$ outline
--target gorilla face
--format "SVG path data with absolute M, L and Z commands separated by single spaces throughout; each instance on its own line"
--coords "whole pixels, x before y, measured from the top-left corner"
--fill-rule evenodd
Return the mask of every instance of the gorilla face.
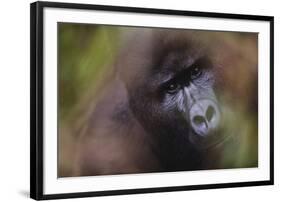
M 186 124 L 189 129 L 182 135 L 198 146 L 208 147 L 213 142 L 209 141 L 203 145 L 203 143 L 208 139 L 213 139 L 212 135 L 216 135 L 220 124 L 221 114 L 217 98 L 214 92 L 214 76 L 212 66 L 212 64 L 206 56 L 197 58 L 189 62 L 183 62 L 183 64 L 176 64 L 183 66 L 180 68 L 174 67 L 174 69 L 180 69 L 180 71 L 175 73 L 169 80 L 164 82 L 160 87 L 163 98 L 161 101 L 162 109 L 168 113 L 172 111 L 176 112 L 178 117 L 181 117 Z
M 133 83 L 128 86 L 131 107 L 143 126 L 148 131 L 152 131 L 163 140 L 165 136 L 172 142 L 176 139 L 192 144 L 198 148 L 207 148 L 221 141 L 223 137 L 219 131 L 221 124 L 222 114 L 218 100 L 214 89 L 216 81 L 211 49 L 204 47 L 201 43 L 205 40 L 203 36 L 195 37 L 189 32 L 184 33 L 185 37 L 179 37 L 176 32 L 166 32 L 164 39 L 157 34 L 156 40 L 152 35 L 151 45 L 141 45 L 148 49 L 139 51 L 146 54 L 145 58 L 153 62 L 148 63 L 142 63 L 139 68 L 150 71 L 139 71 L 146 77 L 145 81 L 141 75 L 135 76 Z M 135 84 L 134 90 L 130 91 L 130 86 Z M 138 66 L 132 62 L 129 62 L 130 65 Z

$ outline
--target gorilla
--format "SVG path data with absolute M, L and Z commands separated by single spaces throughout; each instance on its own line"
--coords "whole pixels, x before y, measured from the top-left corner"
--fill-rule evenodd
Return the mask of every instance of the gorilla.
M 251 33 L 220 32 L 210 31 L 146 28 L 124 28 L 124 35 L 120 40 L 120 45 L 113 70 L 100 88 L 99 93 L 95 98 L 97 102 L 88 112 L 88 117 L 79 132 L 79 137 L 76 150 L 74 176 L 84 176 L 138 173 L 182 171 L 242 167 L 257 167 L 257 113 L 258 109 L 257 94 L 257 34 Z M 243 161 L 242 155 L 253 155 L 252 160 Z M 242 146 L 249 137 L 254 143 Z

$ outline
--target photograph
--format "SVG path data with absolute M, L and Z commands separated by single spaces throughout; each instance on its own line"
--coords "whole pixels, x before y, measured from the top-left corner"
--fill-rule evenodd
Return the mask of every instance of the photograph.
M 274 185 L 273 95 L 274 35 L 274 16 L 175 10 L 149 8 L 50 2 L 33 2 L 30 8 L 30 86 L 30 188 L 31 198 L 38 200 L 146 193 L 267 185 Z
M 58 161 L 58 177 L 63 177 L 168 172 L 258 167 L 258 33 L 216 31 L 206 30 L 101 25 L 74 23 L 58 23 Z

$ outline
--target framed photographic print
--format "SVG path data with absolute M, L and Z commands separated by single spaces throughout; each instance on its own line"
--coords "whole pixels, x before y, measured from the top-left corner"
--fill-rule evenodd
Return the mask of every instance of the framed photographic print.
M 264 16 L 154 9 L 48 2 L 36 2 L 31 4 L 31 177 L 31 197 L 38 200 L 109 195 L 160 192 L 273 184 L 273 30 L 273 16 Z

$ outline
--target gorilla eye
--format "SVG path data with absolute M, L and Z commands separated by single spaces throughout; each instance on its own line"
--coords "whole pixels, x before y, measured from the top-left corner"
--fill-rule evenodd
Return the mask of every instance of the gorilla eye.
M 175 93 L 179 90 L 180 86 L 178 83 L 170 83 L 167 85 L 167 89 L 168 93 L 172 93 L 171 94 Z
M 200 68 L 197 66 L 193 67 L 192 67 L 190 71 L 190 77 L 192 80 L 196 79 L 201 76 L 202 72 L 201 68 Z

